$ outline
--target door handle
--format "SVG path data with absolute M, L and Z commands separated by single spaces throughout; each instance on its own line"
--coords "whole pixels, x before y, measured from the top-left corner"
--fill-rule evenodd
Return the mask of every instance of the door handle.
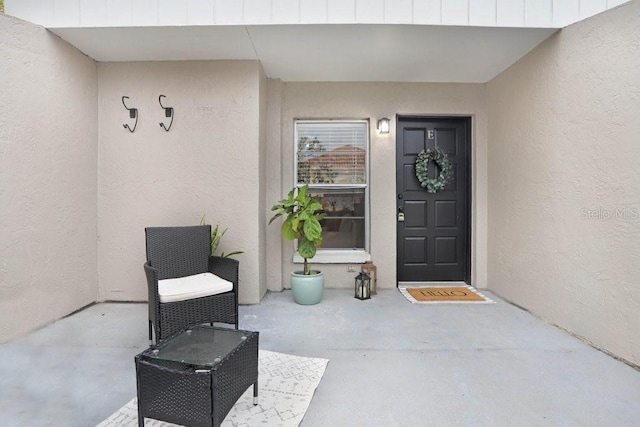
M 399 207 L 398 209 L 398 213 L 397 218 L 398 222 L 404 222 L 405 218 L 404 213 L 402 207 Z

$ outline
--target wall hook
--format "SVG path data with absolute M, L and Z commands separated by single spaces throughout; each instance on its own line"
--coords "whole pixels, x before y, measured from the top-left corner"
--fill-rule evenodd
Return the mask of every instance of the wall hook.
M 130 119 L 136 119 L 132 130 L 128 124 L 123 124 L 123 127 L 128 130 L 132 133 L 134 132 L 137 125 L 138 117 L 138 112 L 137 108 L 128 108 L 125 103 L 124 100 L 130 98 L 127 96 L 122 96 L 122 102 L 125 108 L 129 111 L 129 115 Z
M 160 127 L 162 127 L 165 131 L 169 131 L 172 125 L 174 116 L 174 109 L 171 107 L 164 107 L 162 104 L 162 98 L 167 96 L 163 95 L 159 95 L 159 102 L 160 106 L 164 109 L 166 119 L 167 118 L 171 118 L 171 120 L 168 127 L 167 128 L 163 122 L 159 123 Z

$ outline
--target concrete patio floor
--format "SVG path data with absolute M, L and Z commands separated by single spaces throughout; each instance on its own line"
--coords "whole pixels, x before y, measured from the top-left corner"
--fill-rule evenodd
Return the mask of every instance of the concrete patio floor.
M 240 307 L 240 328 L 260 331 L 260 348 L 304 356 L 329 358 L 330 363 L 301 425 L 305 427 L 354 426 L 640 426 L 640 372 L 514 306 L 495 298 L 496 304 L 424 305 L 410 304 L 397 290 L 384 290 L 368 301 L 355 300 L 349 290 L 327 290 L 320 305 L 304 307 L 293 304 L 290 292 L 268 293 L 260 305 Z M 148 347 L 146 304 L 102 303 L 90 307 L 17 340 L 0 346 L 0 426 L 95 426 L 136 395 L 134 355 Z

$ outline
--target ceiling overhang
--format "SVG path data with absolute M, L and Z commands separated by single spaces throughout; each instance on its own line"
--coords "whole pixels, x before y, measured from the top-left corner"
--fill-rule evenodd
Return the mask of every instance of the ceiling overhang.
M 370 24 L 328 24 L 308 25 L 206 26 L 51 28 L 50 30 L 95 60 L 103 62 L 132 61 L 235 60 L 256 60 L 260 62 L 267 76 L 289 82 L 300 81 L 363 81 L 483 83 L 489 81 L 534 48 L 557 30 L 552 28 L 519 28 Z

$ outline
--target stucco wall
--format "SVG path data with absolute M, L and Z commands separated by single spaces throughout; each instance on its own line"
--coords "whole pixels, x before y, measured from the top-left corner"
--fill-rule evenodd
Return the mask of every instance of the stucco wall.
M 491 290 L 633 363 L 640 364 L 640 219 L 640 71 L 640 2 L 636 1 L 564 29 L 488 84 L 489 132 L 489 254 L 488 285 Z
M 204 213 L 208 222 L 229 228 L 219 248 L 224 251 L 241 250 L 245 253 L 236 257 L 240 262 L 240 303 L 258 303 L 261 296 L 260 284 L 264 282 L 264 271 L 260 267 L 261 243 L 263 230 L 259 222 L 261 198 L 261 142 L 264 134 L 260 121 L 262 73 L 256 61 L 203 61 L 186 62 L 99 63 L 98 67 L 99 85 L 99 166 L 98 171 L 100 300 L 147 300 L 147 288 L 142 266 L 145 260 L 144 227 L 149 226 L 196 225 Z M 127 105 L 139 109 L 139 125 L 133 134 L 122 128 L 123 123 L 132 123 L 121 102 L 122 95 L 130 96 Z M 157 97 L 164 93 L 163 104 L 175 108 L 175 120 L 169 133 L 158 126 L 165 119 Z
M 273 166 L 282 170 L 281 198 L 291 189 L 293 182 L 294 118 L 321 118 L 370 119 L 370 160 L 371 248 L 372 260 L 378 267 L 378 287 L 383 288 L 396 288 L 395 139 L 395 115 L 455 115 L 472 117 L 472 173 L 473 177 L 472 212 L 472 283 L 479 287 L 486 287 L 486 134 L 485 85 L 467 84 L 341 83 L 284 83 L 281 93 L 281 113 L 282 123 L 280 145 L 282 163 Z M 348 264 L 321 265 L 327 287 L 351 288 L 356 273 L 347 271 Z M 290 273 L 295 267 L 292 262 L 293 246 L 290 241 L 282 241 L 282 283 L 269 282 L 269 290 L 289 286 Z M 376 129 L 377 120 L 385 116 L 392 119 L 391 132 L 387 135 L 379 135 Z M 269 254 L 275 261 L 279 254 Z M 272 205 L 277 200 L 268 200 L 268 206 Z
M 43 28 L 0 14 L 0 290 L 0 343 L 9 340 L 70 313 L 96 300 L 97 292 L 97 256 L 96 247 L 97 225 L 96 201 L 97 127 L 97 74 L 94 62 Z
M 268 82 L 265 75 L 261 67 L 259 67 L 258 83 L 259 87 L 259 127 L 258 131 L 259 145 L 259 175 L 258 179 L 259 189 L 259 198 L 256 213 L 256 217 L 258 233 L 258 266 L 259 268 L 257 284 L 258 299 L 252 302 L 258 303 L 267 290 L 267 281 L 266 279 L 268 270 L 267 265 L 266 218 L 265 211 L 267 187 L 267 101 Z
M 267 79 L 266 141 L 267 145 L 265 176 L 265 195 L 266 199 L 265 218 L 267 222 L 274 215 L 270 208 L 276 201 L 282 198 L 282 106 L 283 83 L 277 79 Z M 266 231 L 267 270 L 266 275 L 266 283 L 269 290 L 278 291 L 282 290 L 282 238 L 278 227 L 271 225 Z

